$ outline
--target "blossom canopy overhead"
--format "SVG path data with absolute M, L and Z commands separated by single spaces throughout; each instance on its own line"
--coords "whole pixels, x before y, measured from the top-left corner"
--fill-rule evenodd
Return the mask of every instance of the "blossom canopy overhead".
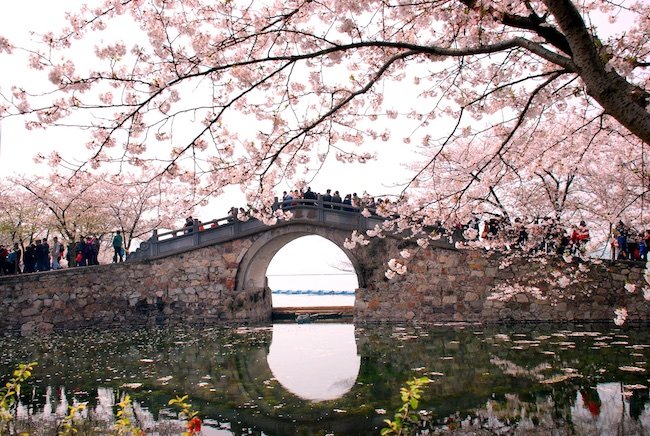
M 508 213 L 591 213 L 607 220 L 624 213 L 645 194 L 644 146 L 650 144 L 650 115 L 648 111 L 648 67 L 650 8 L 647 4 L 596 0 L 481 1 L 477 0 L 379 1 L 104 0 L 69 15 L 69 27 L 43 36 L 40 48 L 14 46 L 9 35 L 0 35 L 0 53 L 29 50 L 31 67 L 46 72 L 53 89 L 14 88 L 0 112 L 1 116 L 25 116 L 28 129 L 70 124 L 91 128 L 87 155 L 78 165 L 131 164 L 190 183 L 204 196 L 220 195 L 226 185 L 241 184 L 259 211 L 269 206 L 279 182 L 297 183 L 331 160 L 362 163 L 374 157 L 383 141 L 395 150 L 416 150 L 425 158 L 411 166 L 398 205 L 404 213 L 442 219 L 458 219 L 481 207 Z M 589 210 L 590 199 L 603 195 L 593 185 L 594 176 L 623 168 L 634 176 L 619 194 L 626 198 L 601 210 Z M 80 57 L 77 50 L 92 46 Z

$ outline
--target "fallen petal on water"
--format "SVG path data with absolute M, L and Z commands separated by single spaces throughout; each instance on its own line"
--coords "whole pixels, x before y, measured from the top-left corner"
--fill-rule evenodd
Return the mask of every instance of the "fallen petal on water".
M 620 368 L 619 366 L 619 370 L 629 372 L 644 372 L 647 371 L 643 368 L 638 367 L 634 366 L 621 366 Z
M 562 382 L 572 378 L 579 377 L 581 377 L 579 375 L 571 374 L 568 374 L 564 375 L 557 375 L 552 377 L 548 379 L 543 380 L 539 383 L 546 384 L 553 384 Z

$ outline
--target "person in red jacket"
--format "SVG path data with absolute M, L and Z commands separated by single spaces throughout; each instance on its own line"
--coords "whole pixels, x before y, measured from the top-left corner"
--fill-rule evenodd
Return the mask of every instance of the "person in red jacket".
M 590 238 L 589 230 L 584 220 L 583 219 L 578 227 L 574 228 L 571 237 L 571 241 L 573 248 L 573 252 L 575 255 L 584 253 L 586 245 Z

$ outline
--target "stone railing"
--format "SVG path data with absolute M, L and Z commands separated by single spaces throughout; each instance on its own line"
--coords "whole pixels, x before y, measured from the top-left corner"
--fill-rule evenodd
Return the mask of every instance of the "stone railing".
M 280 209 L 292 213 L 293 217 L 290 221 L 278 221 L 274 226 L 269 226 L 256 219 L 252 218 L 245 221 L 237 219 L 234 215 L 206 222 L 194 220 L 193 225 L 181 228 L 163 232 L 154 231 L 150 239 L 142 243 L 139 248 L 128 257 L 128 261 L 134 261 L 164 257 L 206 246 L 222 243 L 255 234 L 273 227 L 295 224 L 311 224 L 352 231 L 357 230 L 363 233 L 380 225 L 387 219 L 373 214 L 367 217 L 360 213 L 359 209 L 342 203 L 324 202 L 320 196 L 317 200 L 294 199 L 288 202 L 275 202 L 273 209 Z

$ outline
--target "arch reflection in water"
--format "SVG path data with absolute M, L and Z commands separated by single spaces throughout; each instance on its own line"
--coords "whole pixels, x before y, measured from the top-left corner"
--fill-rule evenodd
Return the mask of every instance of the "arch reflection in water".
M 276 380 L 290 392 L 301 398 L 317 402 L 336 399 L 346 394 L 354 385 L 359 374 L 361 360 L 357 352 L 353 324 L 273 324 L 272 344 L 266 360 Z

